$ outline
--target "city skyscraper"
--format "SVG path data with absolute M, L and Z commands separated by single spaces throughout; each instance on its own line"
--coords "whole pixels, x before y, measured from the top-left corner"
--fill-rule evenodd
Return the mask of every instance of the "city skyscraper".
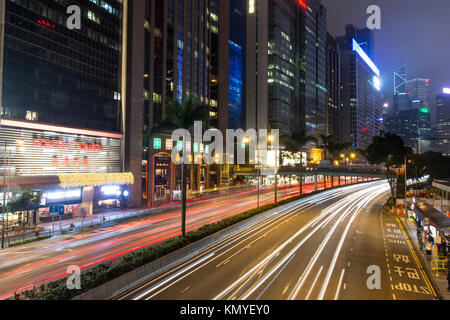
M 407 65 L 405 64 L 398 68 L 394 71 L 394 95 L 405 94 L 406 94 L 407 90 L 408 73 L 407 72 Z
M 436 107 L 438 124 L 437 127 L 437 144 L 438 150 L 447 156 L 450 156 L 450 89 L 444 89 L 442 94 L 439 94 L 436 98 Z
M 339 48 L 336 40 L 329 32 L 327 35 L 327 59 L 326 66 L 327 112 L 327 126 L 326 135 L 330 135 L 340 140 L 342 139 L 342 121 L 340 121 L 341 97 L 341 69 Z
M 247 40 L 246 32 L 242 31 L 246 29 L 247 11 L 246 1 L 236 0 L 230 0 L 230 20 L 234 23 L 230 23 L 229 58 L 229 121 L 228 128 L 233 129 L 245 128 L 245 104 L 246 64 L 246 46 Z
M 249 2 L 247 25 L 247 77 L 246 94 L 247 98 L 246 115 L 247 128 L 265 128 L 272 126 L 286 132 L 305 129 L 311 134 L 326 133 L 327 92 L 326 87 L 326 10 L 319 0 L 314 0 L 303 2 L 287 0 Z
M 130 115 L 136 122 L 128 128 L 133 141 L 129 141 L 128 159 L 133 162 L 133 170 L 139 171 L 142 203 L 152 205 L 173 200 L 174 195 L 173 191 L 181 189 L 180 169 L 174 166 L 170 155 L 173 145 L 168 132 L 152 137 L 142 145 L 142 138 L 162 119 L 169 99 L 182 103 L 188 95 L 196 96 L 205 107 L 211 126 L 224 132 L 230 125 L 238 127 L 242 126 L 242 114 L 245 107 L 244 95 L 245 67 L 245 29 L 246 9 L 243 3 L 213 0 L 187 1 L 183 0 L 147 1 L 129 1 L 128 62 L 127 103 Z M 205 165 L 191 166 L 187 173 L 189 190 L 198 190 L 218 183 L 220 174 L 219 170 L 211 170 Z M 229 25 L 231 13 L 240 22 L 233 26 Z M 192 145 L 192 150 L 203 146 Z
M 4 148 L 0 148 L 0 157 L 11 160 L 1 168 L 2 176 L 9 176 L 10 184 L 18 187 L 13 190 L 2 188 L 0 195 L 2 205 L 12 201 L 25 190 L 41 195 L 41 208 L 31 214 L 27 212 L 26 222 L 36 224 L 42 219 L 47 219 L 54 213 L 56 205 L 61 219 L 90 215 L 109 208 L 122 208 L 128 205 L 129 197 L 134 197 L 133 188 L 135 177 L 130 172 L 124 173 L 126 166 L 124 155 L 124 132 L 127 119 L 122 103 L 122 87 L 125 81 L 121 76 L 123 66 L 122 33 L 124 6 L 122 1 L 71 1 L 71 5 L 77 5 L 81 11 L 81 29 L 69 29 L 67 23 L 68 18 L 66 1 L 7 1 L 1 1 L 0 60 L 0 84 L 1 100 L 0 134 Z
M 305 38 L 301 37 L 300 41 L 305 40 L 302 60 L 305 64 L 305 101 L 302 100 L 302 107 L 305 111 L 305 123 L 307 132 L 312 135 L 327 134 L 327 109 L 328 105 L 327 96 L 326 70 L 327 64 L 327 13 L 326 9 L 319 0 L 306 1 L 307 9 L 301 11 L 301 26 Z
M 429 109 L 415 105 L 413 107 L 398 111 L 387 116 L 384 120 L 385 129 L 387 132 L 395 134 L 401 137 L 405 145 L 412 148 L 417 153 L 422 153 L 430 151 L 431 145 L 431 114 Z
M 354 148 L 365 148 L 371 143 L 374 136 L 378 135 L 382 127 L 383 97 L 381 90 L 380 71 L 375 64 L 359 45 L 358 34 L 358 29 L 354 26 L 347 26 L 346 31 L 346 35 L 338 38 L 338 42 L 341 50 L 342 74 L 342 107 L 343 137 L 344 141 L 351 142 Z M 371 39 L 366 32 L 363 40 Z
M 430 79 L 417 78 L 416 79 L 412 79 L 407 81 L 407 96 L 408 94 L 410 101 L 419 100 L 423 102 L 424 107 L 429 108 L 430 106 Z
M 120 91 L 121 41 L 121 17 L 122 3 L 115 0 L 107 1 L 103 7 L 95 1 L 73 1 L 73 5 L 79 5 L 83 13 L 81 30 L 68 30 L 66 23 L 68 17 L 67 6 L 56 0 L 43 2 L 33 1 L 17 1 L 5 0 L 5 22 L 3 48 L 3 68 L 1 112 L 2 118 L 43 122 L 53 124 L 117 132 L 121 131 Z

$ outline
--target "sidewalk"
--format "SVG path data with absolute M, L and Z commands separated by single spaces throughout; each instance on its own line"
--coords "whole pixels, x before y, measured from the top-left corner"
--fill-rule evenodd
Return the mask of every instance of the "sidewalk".
M 402 218 L 400 219 L 406 230 L 416 253 L 419 257 L 423 264 L 425 261 L 424 267 L 427 274 L 430 278 L 438 293 L 443 300 L 450 300 L 450 292 L 446 290 L 448 287 L 447 276 L 447 272 L 444 271 L 439 273 L 439 277 L 436 277 L 436 272 L 431 270 L 431 260 L 426 255 L 420 248 L 417 238 L 417 224 L 414 222 L 416 221 L 406 220 Z
M 107 225 L 118 220 L 159 213 L 176 207 L 176 205 L 168 205 L 160 207 L 152 208 L 126 209 L 122 210 L 116 210 L 95 214 L 84 218 L 80 217 L 76 217 L 72 219 L 67 219 L 60 222 L 57 216 L 54 222 L 48 222 L 42 223 L 37 226 L 39 229 L 39 236 L 56 236 L 65 233 L 77 233 L 82 231 L 82 229 L 87 227 Z M 35 232 L 28 229 L 24 235 L 19 228 L 17 233 L 10 231 L 8 235 L 5 236 L 5 246 L 6 248 L 15 243 L 34 238 L 36 236 Z M 73 221 L 74 228 L 70 228 Z

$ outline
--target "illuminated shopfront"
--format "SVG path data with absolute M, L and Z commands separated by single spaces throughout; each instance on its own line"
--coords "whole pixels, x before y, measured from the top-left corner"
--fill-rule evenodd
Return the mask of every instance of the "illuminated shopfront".
M 0 148 L 1 159 L 7 159 L 6 164 L 0 167 L 1 177 L 6 176 L 0 182 L 1 187 L 0 202 L 3 203 L 3 191 L 7 191 L 6 198 L 6 204 L 23 191 L 39 192 L 41 196 L 41 207 L 39 211 L 39 219 L 44 220 L 49 219 L 57 206 L 59 210 L 64 210 L 64 217 L 71 217 L 83 215 L 89 215 L 106 209 L 126 207 L 129 194 L 129 185 L 135 182 L 132 173 L 121 173 L 121 134 L 97 131 L 74 129 L 21 121 L 1 120 L 1 134 L 3 144 Z

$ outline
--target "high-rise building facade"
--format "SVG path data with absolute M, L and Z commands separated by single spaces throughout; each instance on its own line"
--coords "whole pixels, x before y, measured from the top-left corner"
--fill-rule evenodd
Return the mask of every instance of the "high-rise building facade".
M 246 73 L 246 48 L 247 38 L 245 30 L 246 30 L 247 10 L 247 1 L 235 0 L 229 0 L 230 8 L 229 12 L 230 16 L 230 20 L 229 43 L 229 90 L 228 129 L 237 129 L 245 127 L 245 95 Z
M 80 30 L 69 30 L 66 23 L 69 16 L 66 12 L 69 3 L 65 1 L 17 1 L 5 0 L 5 19 L 3 61 L 2 98 L 2 118 L 43 122 L 51 124 L 117 132 L 121 132 L 120 91 L 121 45 L 121 21 L 122 3 L 116 0 L 100 1 L 72 1 L 70 5 L 78 5 L 81 9 L 82 18 Z
M 405 145 L 410 147 L 417 153 L 423 153 L 431 150 L 431 145 L 431 115 L 430 110 L 419 105 L 412 105 L 412 107 L 392 113 L 386 117 L 384 123 L 386 131 L 397 135 L 401 137 Z
M 411 108 L 411 104 L 410 95 L 409 96 L 406 92 L 404 93 L 399 93 L 395 94 L 393 100 L 394 98 L 393 108 L 390 110 L 393 112 L 402 111 L 407 110 Z
M 447 156 L 450 156 L 450 89 L 444 89 L 443 93 L 437 96 L 436 101 L 437 121 L 438 119 L 437 132 L 437 147 L 440 152 Z
M 248 1 L 247 34 L 247 41 L 246 54 L 247 58 L 246 109 L 246 128 L 265 129 L 270 127 L 281 128 L 285 131 L 289 132 L 294 122 L 293 118 L 298 115 L 299 109 L 296 103 L 295 87 L 296 67 L 295 62 L 298 34 L 295 23 L 298 13 L 294 1 L 284 0 L 274 1 Z
M 274 127 L 286 132 L 302 130 L 306 129 L 311 134 L 326 133 L 327 124 L 326 53 L 327 34 L 326 29 L 326 10 L 319 0 L 304 1 L 284 0 L 274 1 L 249 1 L 247 24 L 247 34 L 246 123 L 248 128 L 263 128 Z
M 411 101 L 415 100 L 419 100 L 423 102 L 424 107 L 429 108 L 430 108 L 430 80 L 428 79 L 416 78 L 418 79 L 412 79 L 407 81 L 407 94 L 409 98 Z
M 405 64 L 398 68 L 394 71 L 394 95 L 405 94 L 406 94 L 407 90 L 407 84 L 408 78 L 407 65 Z
M 342 122 L 339 117 L 340 115 L 341 102 L 340 98 L 341 94 L 341 71 L 339 47 L 335 38 L 331 35 L 327 33 L 327 50 L 326 73 L 327 104 L 326 121 L 327 125 L 326 134 L 328 136 L 332 136 L 339 140 L 342 140 Z
M 346 35 L 337 39 L 341 49 L 342 81 L 342 105 L 343 137 L 344 141 L 351 142 L 354 148 L 365 148 L 370 145 L 374 136 L 378 135 L 382 127 L 383 97 L 381 90 L 380 71 L 370 57 L 367 55 L 359 44 L 357 27 L 352 26 L 347 26 L 346 31 Z M 366 34 L 363 40 L 371 39 Z
M 126 119 L 122 102 L 122 80 L 123 57 L 122 44 L 123 2 L 114 0 L 96 1 L 18 1 L 6 0 L 1 2 L 0 59 L 0 105 L 1 109 L 0 132 L 1 142 L 0 157 L 10 159 L 1 171 L 16 188 L 1 187 L 0 201 L 12 202 L 22 191 L 27 190 L 41 196 L 42 208 L 27 217 L 29 223 L 49 219 L 57 206 L 63 218 L 94 214 L 108 208 L 125 207 L 132 193 L 128 186 L 134 182 L 134 176 L 130 173 L 124 173 L 124 123 Z M 80 29 L 69 28 L 67 22 L 70 16 L 67 11 L 69 5 L 73 5 L 80 9 Z
M 141 199 L 143 205 L 153 205 L 174 200 L 177 190 L 181 190 L 180 168 L 174 166 L 171 156 L 173 145 L 169 132 L 143 139 L 154 126 L 163 119 L 167 101 L 171 100 L 181 104 L 189 96 L 195 96 L 205 106 L 211 127 L 224 131 L 231 125 L 241 127 L 243 111 L 245 107 L 244 95 L 245 67 L 245 27 L 246 7 L 236 1 L 200 0 L 147 0 L 145 1 L 129 1 L 128 60 L 127 102 L 130 106 L 130 118 L 136 119 L 134 125 L 128 127 L 133 138 L 130 142 L 129 159 L 133 162 L 131 170 L 139 170 Z M 206 189 L 218 183 L 219 170 L 211 170 L 206 164 L 189 167 L 188 178 L 188 190 Z M 230 13 L 240 18 L 241 25 L 230 27 Z M 202 146 L 191 145 L 192 150 Z
M 327 64 L 327 14 L 326 9 L 319 0 L 306 1 L 307 9 L 303 11 L 304 15 L 304 22 L 301 27 L 304 31 L 304 39 L 302 36 L 300 40 L 305 42 L 302 60 L 305 64 L 305 99 L 301 108 L 305 110 L 305 123 L 308 134 L 315 135 L 326 134 L 327 128 L 327 109 L 328 105 L 327 98 L 326 68 Z

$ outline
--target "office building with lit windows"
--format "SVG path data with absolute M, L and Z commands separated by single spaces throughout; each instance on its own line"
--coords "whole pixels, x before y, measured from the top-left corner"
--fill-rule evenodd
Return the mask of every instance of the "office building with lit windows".
M 437 149 L 445 155 L 450 157 L 450 89 L 445 88 L 442 94 L 438 95 L 436 99 L 436 107 L 438 124 L 437 127 Z
M 301 59 L 301 64 L 305 71 L 304 84 L 305 88 L 304 93 L 304 99 L 301 95 L 302 109 L 304 112 L 306 129 L 308 134 L 318 136 L 321 134 L 326 134 L 328 124 L 327 120 L 328 106 L 327 98 L 328 98 L 326 70 L 327 66 L 327 14 L 326 9 L 319 0 L 306 1 L 306 10 L 301 10 L 300 18 L 302 34 L 300 41 L 304 41 Z
M 371 38 L 366 35 L 360 41 L 358 38 L 359 32 L 355 26 L 350 25 L 346 27 L 346 35 L 338 38 L 341 52 L 342 84 L 342 104 L 343 140 L 352 143 L 354 148 L 366 148 L 372 143 L 373 137 L 379 134 L 383 124 L 383 95 L 381 91 L 381 73 L 373 61 L 365 52 L 359 44 L 359 42 L 365 42 Z
M 384 120 L 384 128 L 387 132 L 395 134 L 401 137 L 405 145 L 412 148 L 417 153 L 423 153 L 431 150 L 431 141 L 430 139 L 432 135 L 431 118 L 431 113 L 429 108 L 426 108 L 421 104 L 414 103 L 410 102 L 411 107 L 406 109 L 395 112 L 387 116 Z
M 236 0 L 230 0 L 230 17 L 229 21 L 233 21 L 230 23 L 229 44 L 229 107 L 228 111 L 229 115 L 229 119 L 228 128 L 233 129 L 245 128 L 245 95 L 246 73 L 246 47 L 247 39 L 246 32 L 242 31 L 246 29 L 247 13 L 247 5 L 246 1 Z
M 81 127 L 90 129 L 121 132 L 120 94 L 121 38 L 121 21 L 122 3 L 116 0 L 68 1 L 19 1 L 5 0 L 5 18 L 2 89 L 2 118 L 40 122 L 57 125 Z M 66 25 L 68 5 L 79 5 L 82 12 L 81 30 L 69 30 Z
M 173 143 L 170 138 L 170 133 L 158 135 L 143 142 L 143 137 L 157 123 L 163 119 L 167 101 L 170 100 L 182 103 L 188 95 L 196 96 L 200 102 L 206 106 L 209 118 L 210 126 L 224 132 L 231 125 L 241 127 L 241 116 L 244 105 L 243 95 L 245 59 L 245 32 L 243 38 L 238 36 L 232 37 L 233 31 L 229 23 L 231 14 L 241 18 L 243 25 L 234 27 L 242 33 L 245 28 L 245 19 L 246 7 L 239 1 L 197 0 L 149 0 L 145 1 L 128 1 L 128 17 L 130 22 L 127 34 L 127 63 L 128 67 L 126 97 L 129 117 L 133 120 L 128 128 L 133 139 L 125 153 L 132 163 L 132 168 L 139 168 L 141 182 L 139 186 L 142 196 L 142 205 L 155 205 L 172 201 L 178 198 L 177 190 L 181 190 L 180 167 L 173 165 L 171 154 Z M 205 190 L 220 184 L 222 170 L 203 165 L 189 167 L 188 178 L 188 191 Z M 191 145 L 192 150 L 205 146 Z
M 407 87 L 407 94 L 408 96 L 411 101 L 416 100 L 418 100 L 422 101 L 424 107 L 428 108 L 431 107 L 430 102 L 430 81 L 429 79 L 417 78 L 418 79 L 414 79 L 408 80 L 406 85 Z
M 342 121 L 340 121 L 341 98 L 341 70 L 339 46 L 336 40 L 329 32 L 327 35 L 327 45 L 326 76 L 327 101 L 326 122 L 327 126 L 326 131 L 326 136 L 332 136 L 339 140 L 342 140 Z
M 247 28 L 246 122 L 248 128 L 277 128 L 288 133 L 294 130 L 306 130 L 311 134 L 325 133 L 326 129 L 327 90 L 326 85 L 326 10 L 319 0 L 304 1 L 282 0 L 275 1 L 249 1 Z
M 122 1 L 113 0 L 67 1 L 4 0 L 0 2 L 0 100 L 1 114 L 0 125 L 0 157 L 8 159 L 7 165 L 0 168 L 1 175 L 9 177 L 7 185 L 1 185 L 0 198 L 2 203 L 5 193 L 6 203 L 11 202 L 26 189 L 41 197 L 41 208 L 25 218 L 28 223 L 37 223 L 56 214 L 65 218 L 96 213 L 106 209 L 126 206 L 134 179 L 132 173 L 124 173 L 125 165 L 123 155 L 123 123 L 125 119 L 121 103 L 122 37 Z M 69 16 L 66 12 L 69 5 L 78 5 L 81 10 L 81 29 L 70 30 L 66 23 Z

